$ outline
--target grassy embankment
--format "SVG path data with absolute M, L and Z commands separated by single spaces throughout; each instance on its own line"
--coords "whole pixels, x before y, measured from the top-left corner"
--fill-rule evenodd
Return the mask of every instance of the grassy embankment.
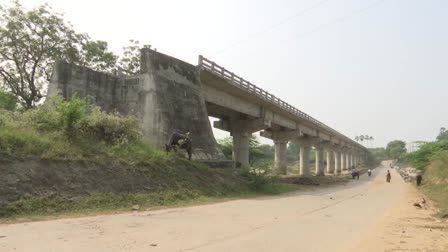
M 141 209 L 196 204 L 219 201 L 227 199 L 277 194 L 297 190 L 298 186 L 277 183 L 272 179 L 245 169 L 239 170 L 211 169 L 200 163 L 187 160 L 174 154 L 169 155 L 142 142 L 139 125 L 135 118 L 104 113 L 84 100 L 75 98 L 68 102 L 56 99 L 38 108 L 23 112 L 13 112 L 0 109 L 0 169 L 10 177 L 15 174 L 14 164 L 29 160 L 46 161 L 82 162 L 107 169 L 112 163 L 124 168 L 122 172 L 115 174 L 124 178 L 130 174 L 139 176 L 150 182 L 151 186 L 133 190 L 104 192 L 100 190 L 93 192 L 84 192 L 79 195 L 67 194 L 62 190 L 52 193 L 28 192 L 18 199 L 3 204 L 0 198 L 0 217 L 4 220 L 27 217 L 28 218 L 73 214 L 83 214 L 127 210 L 133 205 L 139 205 Z M 89 183 L 95 183 L 94 179 L 103 179 L 99 178 L 89 178 Z M 17 181 L 19 188 L 25 182 Z M 0 190 L 10 190 L 0 186 Z M 78 181 L 86 182 L 78 177 Z M 59 181 L 49 181 L 56 184 Z M 63 184 L 59 188 L 65 188 Z
M 428 143 L 424 145 L 417 151 L 408 155 L 405 160 L 410 163 L 411 166 L 421 170 L 423 173 L 423 181 L 420 188 L 424 193 L 426 195 L 434 201 L 439 209 L 438 215 L 443 218 L 448 218 L 448 141 L 438 141 L 436 142 Z

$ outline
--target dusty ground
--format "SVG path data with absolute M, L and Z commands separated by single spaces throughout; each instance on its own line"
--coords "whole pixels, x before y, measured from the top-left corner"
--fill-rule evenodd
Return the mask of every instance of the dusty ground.
M 401 188 L 403 194 L 392 207 L 385 217 L 374 226 L 367 234 L 364 239 L 354 246 L 353 251 L 358 251 L 375 252 L 379 251 L 392 252 L 405 251 L 448 252 L 448 222 L 434 217 L 436 210 L 431 202 L 427 200 L 426 209 L 420 209 L 413 206 L 413 203 L 419 202 L 423 195 L 414 187 L 408 184 Z
M 412 203 L 420 198 L 417 192 L 409 185 L 404 183 L 396 172 L 392 171 L 392 183 L 385 183 L 386 168 L 374 170 L 373 177 L 361 176 L 361 180 L 335 187 L 303 192 L 282 196 L 239 200 L 202 206 L 135 213 L 27 223 L 0 225 L 0 252 L 15 251 L 170 251 L 333 251 L 448 251 L 448 247 L 446 223 L 438 222 L 431 217 L 431 210 L 421 210 L 413 208 Z

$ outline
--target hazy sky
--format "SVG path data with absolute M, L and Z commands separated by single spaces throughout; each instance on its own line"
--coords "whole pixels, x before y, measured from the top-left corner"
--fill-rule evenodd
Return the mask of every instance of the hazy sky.
M 375 137 L 375 146 L 385 146 L 390 140 L 399 139 L 408 142 L 418 140 L 434 140 L 441 126 L 448 126 L 448 1 L 444 0 L 228 0 L 175 0 L 143 1 L 131 0 L 121 1 L 69 0 L 24 0 L 27 7 L 48 1 L 55 11 L 65 13 L 65 18 L 73 24 L 76 31 L 88 33 L 92 38 L 107 41 L 114 52 L 119 53 L 129 39 L 137 39 L 143 44 L 150 44 L 159 51 L 196 65 L 198 54 L 203 55 L 286 101 L 349 137 L 365 134 Z

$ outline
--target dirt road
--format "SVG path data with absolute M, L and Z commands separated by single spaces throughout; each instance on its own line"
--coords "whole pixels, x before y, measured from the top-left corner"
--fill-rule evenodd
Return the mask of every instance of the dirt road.
M 409 233 L 403 236 L 407 224 L 400 222 L 410 213 L 418 215 L 424 211 L 416 212 L 409 200 L 417 199 L 417 195 L 409 185 L 405 184 L 396 172 L 392 170 L 392 183 L 385 183 L 386 168 L 375 169 L 372 177 L 362 176 L 359 181 L 351 181 L 348 185 L 291 194 L 286 196 L 268 197 L 244 200 L 239 200 L 209 205 L 145 212 L 28 223 L 0 225 L 0 252 L 15 251 L 80 251 L 84 252 L 97 251 L 278 251 L 421 251 L 432 251 L 425 248 L 436 249 L 434 242 L 438 243 L 443 251 L 443 246 L 448 243 L 443 228 L 437 229 L 430 233 L 439 237 L 437 240 L 422 231 L 422 235 Z M 424 241 L 413 245 L 406 240 L 422 239 Z M 401 249 L 402 244 L 410 247 Z

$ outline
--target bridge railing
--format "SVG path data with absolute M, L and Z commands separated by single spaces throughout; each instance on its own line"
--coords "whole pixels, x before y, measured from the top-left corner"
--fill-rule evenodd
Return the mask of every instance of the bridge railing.
M 304 119 L 314 124 L 324 130 L 340 137 L 346 140 L 353 142 L 352 140 L 328 126 L 309 115 L 303 112 L 284 101 L 253 84 L 239 76 L 235 75 L 234 73 L 229 71 L 223 67 L 216 64 L 215 62 L 211 61 L 200 55 L 199 58 L 199 66 L 201 70 L 205 70 L 225 80 L 230 84 L 247 92 L 253 94 L 262 99 L 280 108 L 293 114 L 302 119 Z

